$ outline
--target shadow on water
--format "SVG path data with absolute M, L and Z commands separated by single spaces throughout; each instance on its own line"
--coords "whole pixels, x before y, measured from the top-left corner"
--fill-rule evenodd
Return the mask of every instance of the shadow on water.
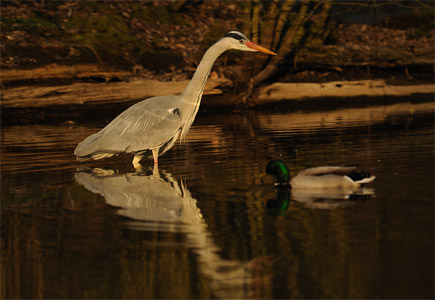
M 131 155 L 121 155 L 112 159 L 78 164 L 73 155 L 74 147 L 85 137 L 104 127 L 104 120 L 97 124 L 18 125 L 2 127 L 1 170 L 1 298 L 280 298 L 433 298 L 434 180 L 434 107 L 433 102 L 309 112 L 261 112 L 199 116 L 183 144 L 178 144 L 160 159 L 160 177 L 147 168 L 137 174 L 131 165 Z M 284 159 L 292 175 L 309 166 L 354 164 L 376 176 L 375 182 L 358 191 L 311 191 L 303 193 L 275 189 L 273 178 L 257 179 L 271 158 Z M 143 165 L 151 165 L 153 161 L 144 159 Z

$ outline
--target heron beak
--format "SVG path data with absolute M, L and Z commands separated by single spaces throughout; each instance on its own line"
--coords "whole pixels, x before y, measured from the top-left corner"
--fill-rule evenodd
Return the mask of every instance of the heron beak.
M 264 53 L 272 55 L 277 55 L 277 54 L 265 48 L 250 41 L 246 41 L 245 44 L 246 46 L 250 48 L 261 52 Z

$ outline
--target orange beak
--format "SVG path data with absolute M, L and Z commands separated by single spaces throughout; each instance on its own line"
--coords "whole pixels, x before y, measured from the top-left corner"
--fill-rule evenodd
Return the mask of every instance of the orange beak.
M 265 48 L 250 41 L 246 41 L 245 44 L 246 46 L 250 48 L 261 52 L 264 53 L 272 55 L 277 55 L 277 54 Z

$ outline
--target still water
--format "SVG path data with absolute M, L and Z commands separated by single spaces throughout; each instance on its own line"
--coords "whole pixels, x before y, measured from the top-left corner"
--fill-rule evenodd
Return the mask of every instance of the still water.
M 161 157 L 158 175 L 153 173 L 151 159 L 142 160 L 143 170 L 135 172 L 129 155 L 79 165 L 72 154 L 76 144 L 105 125 L 106 120 L 92 123 L 74 122 L 52 125 L 3 126 L 2 130 L 1 239 L 1 298 L 320 298 L 434 298 L 434 103 L 401 103 L 393 105 L 311 112 L 262 112 L 199 115 L 185 141 Z M 307 167 L 354 164 L 376 176 L 376 180 L 361 191 L 275 191 L 272 178 L 260 176 L 268 161 L 275 158 L 284 160 L 293 174 Z

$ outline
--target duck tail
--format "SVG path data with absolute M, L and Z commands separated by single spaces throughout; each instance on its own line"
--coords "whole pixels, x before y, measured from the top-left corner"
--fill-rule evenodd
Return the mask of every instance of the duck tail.
M 371 177 L 367 177 L 360 180 L 355 181 L 355 183 L 359 184 L 363 184 L 371 182 L 377 177 L 374 176 L 369 176 Z
M 371 175 L 369 172 L 358 172 L 354 170 L 347 175 L 347 176 L 352 179 L 355 183 L 360 184 L 368 183 L 373 181 L 376 177 Z

